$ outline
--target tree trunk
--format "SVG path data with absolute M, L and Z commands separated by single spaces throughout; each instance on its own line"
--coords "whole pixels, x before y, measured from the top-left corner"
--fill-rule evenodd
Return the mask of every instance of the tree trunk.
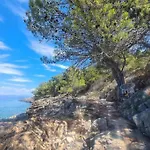
M 112 72 L 112 74 L 114 78 L 115 79 L 118 86 L 119 87 L 123 84 L 125 83 L 123 71 L 120 70 L 119 66 L 114 60 L 107 57 L 105 57 L 104 61 L 108 68 L 110 68 Z
M 117 83 L 118 87 L 119 87 L 123 84 L 125 83 L 123 72 L 118 68 L 120 67 L 115 67 L 117 66 L 111 68 L 112 72 L 112 74 Z

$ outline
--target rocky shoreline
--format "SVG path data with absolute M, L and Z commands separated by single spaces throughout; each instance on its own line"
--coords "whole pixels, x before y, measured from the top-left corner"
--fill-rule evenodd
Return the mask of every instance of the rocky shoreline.
M 34 99 L 34 97 L 28 97 L 30 98 L 26 98 L 19 100 L 21 101 L 29 103 L 33 103 Z
M 142 135 L 142 133 L 138 131 L 135 125 L 125 119 L 121 117 L 120 113 L 117 111 L 115 101 L 110 101 L 106 99 L 100 99 L 97 97 L 90 98 L 86 96 L 81 96 L 75 98 L 71 97 L 67 97 L 45 98 L 38 100 L 34 101 L 31 106 L 26 113 L 28 118 L 24 120 L 18 120 L 11 122 L 7 125 L 1 126 L 0 139 L 0 149 L 3 150 L 68 150 L 90 150 L 88 149 L 97 150 L 150 150 L 150 140 Z
M 28 119 L 28 116 L 26 112 L 25 113 L 21 113 L 17 115 L 12 116 L 8 118 L 0 119 L 0 123 L 5 122 L 12 122 L 24 120 Z M 19 100 L 20 101 L 28 103 L 31 103 L 31 106 L 34 101 L 34 97 L 29 97 L 31 98 L 27 98 Z
M 16 115 L 10 117 L 5 119 L 0 119 L 0 123 L 3 122 L 10 122 L 21 121 L 29 119 L 28 118 L 28 116 L 26 112 L 24 113 L 23 113 Z

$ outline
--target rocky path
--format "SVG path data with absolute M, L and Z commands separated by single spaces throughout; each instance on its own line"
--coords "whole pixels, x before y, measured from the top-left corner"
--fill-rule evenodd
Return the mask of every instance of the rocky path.
M 99 118 L 94 122 L 95 124 L 95 129 L 97 128 L 99 131 L 92 138 L 93 142 L 92 140 L 93 145 L 91 149 L 96 150 L 102 149 L 107 150 L 150 150 L 150 139 L 144 136 L 141 132 L 137 130 L 135 126 L 120 116 L 120 113 L 116 110 L 114 102 L 109 102 L 104 99 L 102 99 L 99 101 L 99 105 L 102 105 L 105 109 L 101 112 L 103 117 Z
M 89 99 L 85 97 L 74 98 L 54 99 L 43 99 L 36 101 L 28 111 L 29 119 L 25 121 L 21 121 L 17 122 L 13 127 L 8 127 L 3 133 L 3 128 L 1 128 L 0 139 L 0 150 L 150 150 L 150 139 L 147 138 L 138 131 L 133 124 L 121 117 L 120 113 L 119 113 L 115 107 L 117 105 L 113 102 L 107 101 L 104 99 L 92 98 L 94 99 Z

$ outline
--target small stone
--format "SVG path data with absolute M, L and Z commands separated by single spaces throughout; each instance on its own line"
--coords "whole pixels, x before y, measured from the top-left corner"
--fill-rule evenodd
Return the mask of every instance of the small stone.
M 67 137 L 66 139 L 69 143 L 75 140 L 71 137 Z

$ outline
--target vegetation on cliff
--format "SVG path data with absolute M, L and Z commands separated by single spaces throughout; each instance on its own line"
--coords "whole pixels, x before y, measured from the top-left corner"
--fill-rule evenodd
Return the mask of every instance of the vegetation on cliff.
M 78 69 L 74 67 L 71 67 L 64 72 L 64 73 L 54 77 L 52 77 L 52 79 L 47 82 L 42 83 L 39 87 L 37 87 L 35 91 L 33 93 L 35 97 L 35 99 L 38 99 L 42 97 L 49 96 L 57 96 L 61 94 L 71 94 L 76 95 L 77 93 L 88 89 L 93 82 L 105 76 L 105 77 L 110 75 L 109 74 L 107 75 L 103 74 L 105 73 L 101 71 L 100 70 L 93 66 L 85 69 Z
M 37 87 L 33 93 L 35 98 L 35 99 L 39 99 L 43 97 L 50 96 L 57 96 L 62 94 L 77 95 L 82 93 L 83 94 L 88 91 L 88 90 L 92 85 L 95 82 L 100 82 L 97 80 L 102 79 L 109 80 L 109 81 L 113 79 L 111 75 L 110 71 L 103 68 L 99 68 L 98 66 L 92 66 L 82 69 L 80 69 L 73 67 L 68 68 L 65 72 L 57 76 L 53 77 L 47 82 L 42 83 L 42 84 Z M 143 69 L 145 68 L 150 59 L 149 52 L 140 52 L 140 51 L 132 55 L 128 55 L 126 59 L 125 76 L 129 76 L 132 74 L 136 75 L 135 76 L 141 75 L 140 72 L 143 73 L 144 73 Z

